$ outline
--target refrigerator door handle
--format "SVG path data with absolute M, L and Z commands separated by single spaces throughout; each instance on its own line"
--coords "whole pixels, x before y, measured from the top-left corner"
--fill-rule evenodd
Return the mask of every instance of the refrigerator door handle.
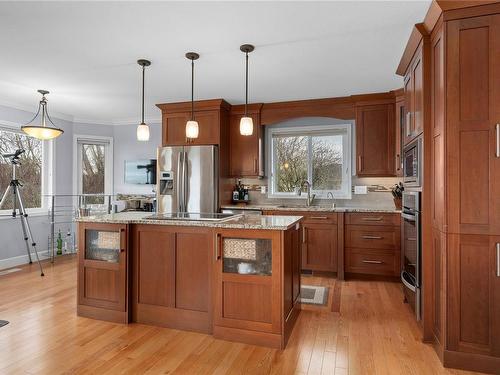
M 187 208 L 188 204 L 187 200 L 188 196 L 188 156 L 187 152 L 183 152 L 184 156 L 183 161 L 183 167 L 182 171 L 183 175 L 183 189 L 182 198 L 184 210 L 184 212 L 187 212 Z
M 176 175 L 177 182 L 177 186 L 178 206 L 178 210 L 179 212 L 183 212 L 183 199 L 182 195 L 183 191 L 183 174 L 181 168 L 183 164 L 182 160 L 183 152 L 179 152 L 178 156 L 177 165 L 177 177 Z

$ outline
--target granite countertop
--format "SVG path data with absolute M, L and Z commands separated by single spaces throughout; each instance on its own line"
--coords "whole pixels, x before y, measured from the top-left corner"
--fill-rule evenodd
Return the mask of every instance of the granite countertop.
M 122 212 L 111 214 L 104 214 L 77 218 L 76 222 L 105 223 L 128 224 L 152 224 L 157 225 L 180 226 L 207 227 L 215 228 L 238 229 L 276 230 L 286 230 L 290 228 L 302 219 L 302 216 L 272 216 L 244 215 L 238 216 L 233 219 L 226 220 L 221 222 L 211 221 L 181 220 L 156 220 L 146 219 L 146 217 L 151 216 L 152 212 Z
M 401 213 L 401 211 L 395 208 L 385 207 L 378 208 L 366 207 L 337 207 L 333 208 L 330 206 L 308 206 L 302 205 L 298 206 L 290 205 L 250 205 L 224 205 L 220 207 L 223 209 L 254 210 L 271 211 L 295 211 L 314 212 L 368 212 L 391 213 Z

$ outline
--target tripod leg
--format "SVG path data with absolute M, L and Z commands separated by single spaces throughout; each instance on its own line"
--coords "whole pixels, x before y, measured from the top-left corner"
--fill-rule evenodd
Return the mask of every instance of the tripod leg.
M 41 276 L 44 276 L 44 274 L 42 266 L 36 248 L 36 244 L 33 238 L 32 234 L 28 220 L 28 216 L 25 210 L 25 209 L 19 189 L 15 189 L 15 194 L 17 198 L 19 204 L 19 208 L 21 219 L 21 220 L 25 224 L 23 224 L 26 229 L 27 234 L 33 248 L 37 262 L 39 266 L 41 274 Z
M 29 258 L 29 263 L 31 264 L 32 262 L 31 253 L 28 240 L 29 240 L 28 236 L 27 235 L 26 227 L 24 222 L 25 221 L 21 219 L 21 221 L 23 233 L 24 240 L 26 245 L 27 251 Z M 21 215 L 22 217 L 22 212 Z
M 11 192 L 12 187 L 13 186 L 9 185 L 4 193 L 0 202 L 0 208 L 1 210 L 4 205 L 10 192 Z

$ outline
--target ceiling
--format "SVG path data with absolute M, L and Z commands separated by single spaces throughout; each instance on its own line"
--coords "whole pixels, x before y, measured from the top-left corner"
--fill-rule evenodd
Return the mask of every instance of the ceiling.
M 250 54 L 249 81 L 249 102 L 265 102 L 330 97 L 391 90 L 402 86 L 401 78 L 394 74 L 414 24 L 423 20 L 431 0 L 424 1 L 234 2 L 0 2 L 0 44 L 3 48 L 0 63 L 0 103 L 34 111 L 39 99 L 36 89 L 49 89 L 49 108 L 52 112 L 71 116 L 75 121 L 106 124 L 119 123 L 136 123 L 140 116 L 141 69 L 136 63 L 137 58 L 149 58 L 153 63 L 146 71 L 146 120 L 155 121 L 161 116 L 154 104 L 190 100 L 190 66 L 184 55 L 186 51 L 197 51 L 201 56 L 195 66 L 195 99 L 224 98 L 233 104 L 244 102 L 244 56 L 238 47 L 244 43 L 255 44 L 256 50 Z

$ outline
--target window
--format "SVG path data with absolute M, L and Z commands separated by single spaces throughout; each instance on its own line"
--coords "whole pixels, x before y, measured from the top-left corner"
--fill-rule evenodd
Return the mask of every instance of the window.
M 22 149 L 26 151 L 19 156 L 20 163 L 17 168 L 16 177 L 22 184 L 21 193 L 24 205 L 28 212 L 33 213 L 40 210 L 45 207 L 43 196 L 47 191 L 47 185 L 48 167 L 50 163 L 48 156 L 49 143 L 45 144 L 42 141 L 24 134 L 18 128 L 0 128 L 0 153 L 1 155 L 14 153 L 17 149 Z M 5 192 L 13 176 L 13 166 L 9 158 L 0 157 L 0 195 Z M 3 214 L 12 210 L 13 206 L 13 197 L 9 194 L 8 198 L 1 209 Z
M 77 194 L 112 194 L 112 139 L 105 137 L 92 137 L 76 136 L 75 142 L 77 164 L 75 168 L 77 172 L 76 178 Z M 85 204 L 104 204 L 105 200 L 103 196 L 95 197 L 90 196 L 85 198 Z
M 305 181 L 311 182 L 311 191 L 319 198 L 325 198 L 330 191 L 337 198 L 351 198 L 351 175 L 350 170 L 351 156 L 351 124 L 346 125 L 327 125 L 304 127 L 270 128 L 268 135 L 268 143 L 270 147 L 270 172 L 269 189 L 271 197 L 294 197 L 296 187 L 301 187 Z

